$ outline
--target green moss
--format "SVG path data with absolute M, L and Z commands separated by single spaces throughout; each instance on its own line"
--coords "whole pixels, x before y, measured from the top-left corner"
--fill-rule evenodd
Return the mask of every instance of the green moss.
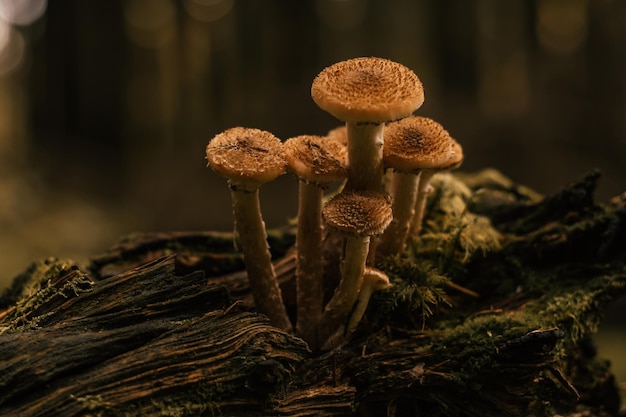
M 81 271 L 75 263 L 71 261 L 48 258 L 34 263 L 23 273 L 15 279 L 13 285 L 5 294 L 5 299 L 14 299 L 14 308 L 9 310 L 0 323 L 0 333 L 15 331 L 22 331 L 37 328 L 39 324 L 49 314 L 53 312 L 48 306 L 54 305 L 55 301 L 60 298 L 65 299 L 78 296 L 82 293 L 91 291 L 94 283 L 89 274 Z
M 368 315 L 371 338 L 382 335 L 388 325 L 399 334 L 415 339 L 415 344 L 422 350 L 419 401 L 440 403 L 447 415 L 551 415 L 569 409 L 577 400 L 578 391 L 592 393 L 604 390 L 597 400 L 610 397 L 615 388 L 606 362 L 598 361 L 588 340 L 603 319 L 603 311 L 611 300 L 626 292 L 626 268 L 623 262 L 623 248 L 614 243 L 623 238 L 624 211 L 617 200 L 610 206 L 595 205 L 590 197 L 597 176 L 592 172 L 553 196 L 545 198 L 498 175 L 494 171 L 472 176 L 439 175 L 432 179 L 436 191 L 429 197 L 428 212 L 422 234 L 409 242 L 404 254 L 387 257 L 376 264 L 392 278 L 393 288 L 374 296 Z M 411 383 L 412 367 L 394 369 L 397 377 L 384 379 L 389 391 Z M 458 293 L 447 286 L 453 281 L 479 293 L 478 297 Z M 366 368 L 359 376 L 372 383 L 382 375 Z M 433 369 L 441 383 L 428 386 L 428 374 Z
M 555 277 L 562 280 L 559 287 L 554 283 L 546 288 L 543 296 L 529 301 L 526 307 L 529 313 L 535 314 L 547 325 L 556 326 L 565 330 L 572 342 L 576 343 L 588 335 L 596 332 L 604 314 L 604 308 L 608 302 L 612 300 L 613 295 L 624 291 L 626 287 L 626 268 L 622 268 L 621 272 L 602 269 L 603 268 L 593 270 L 594 275 L 585 276 L 582 268 L 576 273 L 583 275 L 577 279 L 573 279 L 562 271 Z M 587 270 L 587 274 L 593 272 Z
M 378 262 L 377 266 L 388 274 L 393 285 L 390 289 L 374 296 L 372 301 L 374 313 L 380 323 L 393 317 L 405 320 L 405 324 L 411 323 L 414 328 L 425 328 L 427 320 L 435 314 L 442 306 L 450 307 L 446 291 L 451 281 L 466 280 L 468 264 L 477 259 L 482 259 L 490 253 L 499 251 L 501 237 L 488 218 L 471 213 L 466 206 L 472 195 L 470 188 L 454 176 L 449 174 L 439 174 L 432 178 L 432 184 L 435 190 L 428 200 L 428 209 L 423 232 L 419 237 L 409 240 L 405 253 L 384 258 Z
M 0 298 L 0 306 L 9 306 L 21 299 L 33 297 L 50 279 L 71 268 L 77 267 L 75 262 L 68 260 L 61 260 L 51 257 L 38 261 L 34 262 L 23 272 L 14 278 L 10 287 L 5 290 Z
M 551 416 L 576 404 L 576 389 L 591 397 L 601 387 L 611 390 L 609 363 L 596 358 L 589 341 L 602 319 L 604 308 L 612 299 L 626 292 L 626 267 L 619 243 L 624 234 L 623 215 L 613 207 L 595 206 L 589 196 L 595 178 L 592 174 L 570 188 L 546 199 L 490 170 L 475 176 L 436 175 L 433 179 L 435 190 L 429 199 L 423 234 L 410 240 L 404 253 L 379 259 L 375 265 L 389 274 L 393 287 L 373 295 L 365 320 L 366 332 L 357 333 L 346 345 L 329 354 L 310 358 L 309 366 L 319 372 L 307 379 L 307 384 L 324 384 L 335 378 L 356 383 L 360 401 L 376 403 L 386 410 L 390 393 L 425 416 L 432 405 L 444 415 L 493 416 L 540 415 Z M 118 408 L 99 396 L 73 398 L 94 415 L 159 415 L 166 416 L 207 415 L 229 415 L 236 407 L 239 414 L 272 408 L 269 402 L 294 389 L 292 378 L 304 369 L 299 365 L 277 367 L 271 363 L 266 367 L 254 367 L 256 380 L 244 377 L 220 385 L 211 380 L 171 392 L 161 392 Z M 91 289 L 90 276 L 76 272 L 72 263 L 51 260 L 33 266 L 4 297 L 5 302 L 14 302 L 17 308 L 4 316 L 2 332 L 35 328 L 47 313 L 46 306 L 60 297 L 72 297 Z M 172 253 L 197 253 L 218 257 L 219 274 L 241 266 L 241 256 L 233 249 L 232 234 L 190 235 L 164 240 L 156 246 L 140 246 Z M 278 257 L 293 245 L 293 226 L 268 232 L 272 250 Z M 265 341 L 231 362 L 237 366 L 250 357 L 269 356 Z M 50 277 L 68 275 L 59 288 L 50 285 Z M 607 236 L 614 240 L 602 256 L 596 256 Z M 479 292 L 478 296 L 450 287 L 451 282 Z M 603 394 L 595 394 L 599 403 Z
M 468 206 L 472 193 L 466 185 L 453 175 L 447 174 L 438 174 L 431 181 L 435 191 L 428 200 L 428 208 L 423 230 L 420 236 L 409 241 L 407 251 L 409 256 L 415 259 L 430 259 L 441 272 L 451 270 L 456 273 L 464 273 L 464 265 L 476 257 L 484 256 L 488 253 L 500 249 L 500 233 L 492 226 L 490 221 L 487 217 L 475 214 L 469 211 Z
M 493 314 L 472 318 L 454 327 L 441 342 L 437 343 L 433 348 L 434 353 L 453 360 L 455 364 L 454 368 L 460 374 L 477 375 L 485 371 L 485 368 L 489 368 L 498 364 L 500 360 L 496 360 L 509 343 L 540 327 L 537 322 L 525 315 L 519 314 Z
M 113 404 L 103 400 L 101 395 L 87 395 L 79 397 L 73 395 L 69 395 L 71 399 L 81 404 L 84 409 L 90 411 L 97 411 L 104 412 L 102 411 L 112 408 Z
M 391 288 L 381 293 L 375 293 L 372 302 L 374 314 L 377 321 L 385 322 L 393 317 L 397 317 L 404 321 L 404 325 L 408 322 L 412 323 L 415 328 L 424 329 L 426 324 L 426 320 L 434 314 L 441 303 L 448 304 L 444 287 L 449 278 L 441 274 L 427 261 L 416 262 L 402 256 L 394 256 L 383 259 L 379 262 L 378 266 L 387 273 L 392 284 Z

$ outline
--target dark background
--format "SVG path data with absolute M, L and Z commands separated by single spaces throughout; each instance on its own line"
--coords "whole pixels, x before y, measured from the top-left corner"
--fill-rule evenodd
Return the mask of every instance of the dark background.
M 83 260 L 106 249 L 122 235 L 135 231 L 232 229 L 227 183 L 205 166 L 204 147 L 214 135 L 229 127 L 240 125 L 268 130 L 283 139 L 305 133 L 322 134 L 340 123 L 316 107 L 310 98 L 310 82 L 324 66 L 355 56 L 380 56 L 400 62 L 416 72 L 425 86 L 426 102 L 418 112 L 442 123 L 465 148 L 464 172 L 491 166 L 543 193 L 550 193 L 596 166 L 603 174 L 597 197 L 603 201 L 626 190 L 626 1 L 613 0 L 308 0 L 51 0 L 0 0 L 0 286 L 33 260 L 49 255 Z M 269 227 L 277 226 L 296 213 L 296 182 L 286 175 L 262 190 L 263 213 Z

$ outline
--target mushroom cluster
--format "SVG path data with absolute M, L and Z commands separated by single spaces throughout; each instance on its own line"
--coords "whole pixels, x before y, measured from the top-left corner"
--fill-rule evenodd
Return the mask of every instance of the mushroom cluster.
M 315 349 L 334 346 L 346 339 L 356 330 L 373 291 L 388 289 L 392 285 L 384 272 L 373 267 L 377 256 L 387 256 L 402 252 L 407 241 L 419 235 L 432 176 L 437 172 L 458 167 L 463 159 L 462 148 L 440 124 L 431 119 L 412 115 L 424 102 L 423 86 L 413 71 L 398 63 L 383 58 L 367 57 L 351 59 L 334 64 L 321 71 L 312 83 L 311 96 L 318 106 L 346 124 L 323 136 L 305 135 L 294 137 L 282 142 L 270 133 L 256 129 L 239 127 L 226 130 L 211 140 L 206 149 L 207 162 L 215 172 L 227 178 L 232 194 L 235 228 L 244 257 L 251 291 L 258 309 L 277 327 L 291 332 L 293 326 L 285 308 L 272 264 L 258 198 L 259 186 L 289 171 L 299 180 L 299 202 L 296 237 L 296 308 L 295 332 Z M 333 250 L 340 251 L 339 279 L 328 302 L 324 302 L 325 255 Z M 343 181 L 342 190 L 323 204 L 324 193 L 330 185 Z M 343 243 L 326 248 L 326 241 Z

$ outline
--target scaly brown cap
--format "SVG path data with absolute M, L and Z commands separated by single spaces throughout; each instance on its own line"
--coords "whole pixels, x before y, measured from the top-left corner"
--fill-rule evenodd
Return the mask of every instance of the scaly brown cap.
M 339 62 L 328 67 L 321 71 L 314 80 L 311 89 L 311 94 L 314 101 L 319 107 L 341 120 L 356 123 L 374 123 L 378 124 L 403 118 L 409 115 L 421 106 L 424 100 L 424 93 L 422 85 L 415 73 L 403 65 L 386 59 L 373 57 L 362 57 Z
M 347 146 L 348 142 L 348 134 L 346 125 L 339 126 L 339 127 L 329 130 L 326 136 L 327 137 L 343 145 L 343 146 Z
M 284 142 L 283 147 L 288 165 L 290 170 L 302 180 L 322 186 L 326 186 L 333 182 L 340 181 L 346 177 L 347 170 L 346 166 L 347 160 L 347 152 L 346 147 L 335 141 L 326 137 L 310 135 L 303 135 L 291 138 Z
M 373 291 L 381 291 L 390 288 L 392 285 L 388 276 L 382 271 L 373 267 L 367 266 L 365 269 L 363 279 L 363 285 L 371 285 Z
M 258 185 L 271 181 L 286 172 L 286 161 L 281 141 L 269 132 L 251 128 L 234 127 L 215 136 L 206 147 L 206 155 L 208 163 L 215 172 L 230 179 L 233 185 L 251 186 Z
M 440 170 L 455 164 L 460 153 L 461 161 L 463 156 L 460 146 L 439 123 L 426 117 L 412 116 L 386 125 L 384 135 L 383 158 L 386 165 L 398 171 L 409 172 L 424 169 Z
M 323 219 L 329 227 L 347 234 L 364 237 L 382 234 L 392 220 L 393 216 L 391 205 L 391 200 L 389 196 L 379 193 L 366 191 L 362 192 L 343 192 L 336 195 L 327 202 L 322 211 Z
M 447 164 L 443 165 L 439 170 L 452 170 L 457 168 L 463 163 L 464 157 L 463 150 L 461 146 L 457 141 L 453 139 L 452 142 L 451 151 L 452 155 L 450 159 Z

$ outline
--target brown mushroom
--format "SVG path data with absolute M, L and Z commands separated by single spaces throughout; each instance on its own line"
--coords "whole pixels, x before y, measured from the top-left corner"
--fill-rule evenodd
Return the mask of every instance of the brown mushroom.
M 407 67 L 389 60 L 373 57 L 351 59 L 334 64 L 321 71 L 313 81 L 311 92 L 312 98 L 319 107 L 346 123 L 348 134 L 348 181 L 345 189 L 358 190 L 382 191 L 383 169 L 382 151 L 384 123 L 406 117 L 422 105 L 424 98 L 423 87 L 417 76 Z
M 421 232 L 427 197 L 432 191 L 430 184 L 430 180 L 437 172 L 453 170 L 457 168 L 462 164 L 464 157 L 462 147 L 456 140 L 452 139 L 451 151 L 452 157 L 444 164 L 435 168 L 423 169 L 419 175 L 418 190 L 414 208 L 414 213 L 410 228 L 409 235 L 415 237 Z
M 323 308 L 322 228 L 321 208 L 324 190 L 332 183 L 344 179 L 346 175 L 346 147 L 327 137 L 304 135 L 288 139 L 283 146 L 289 168 L 299 179 L 299 203 L 296 238 L 297 262 L 296 275 L 297 311 L 296 333 L 312 346 L 318 346 L 317 333 Z
M 287 314 L 272 263 L 267 241 L 267 235 L 261 213 L 258 190 L 262 184 L 271 181 L 286 172 L 286 163 L 281 141 L 269 132 L 248 128 L 236 127 L 227 130 L 215 136 L 206 147 L 206 156 L 208 163 L 215 172 L 227 178 L 231 192 L 236 229 L 243 254 L 251 291 L 259 310 L 268 316 L 273 325 L 289 331 L 292 327 Z
M 324 343 L 338 327 L 346 323 L 349 314 L 356 300 L 361 286 L 370 244 L 370 237 L 380 235 L 385 230 L 392 218 L 392 211 L 389 197 L 383 194 L 369 191 L 361 192 L 343 192 L 333 197 L 327 202 L 322 211 L 323 219 L 328 227 L 345 235 L 346 239 L 340 282 L 331 299 L 325 308 L 322 316 L 319 334 L 319 340 Z
M 348 140 L 347 128 L 345 124 L 342 125 L 328 131 L 326 137 L 327 137 L 341 144 L 347 148 Z
M 416 207 L 415 202 L 418 197 L 418 181 L 423 172 L 441 168 L 447 164 L 454 154 L 453 147 L 453 140 L 441 125 L 433 120 L 425 117 L 411 116 L 399 121 L 393 122 L 387 125 L 383 150 L 385 166 L 393 169 L 391 194 L 393 198 L 393 208 L 394 218 L 382 237 L 378 249 L 379 253 L 388 255 L 402 251 L 407 238 Z

